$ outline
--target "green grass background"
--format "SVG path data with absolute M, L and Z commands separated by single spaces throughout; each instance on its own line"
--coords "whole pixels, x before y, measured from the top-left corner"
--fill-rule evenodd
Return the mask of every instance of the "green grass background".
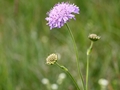
M 67 67 L 76 80 L 80 81 L 77 71 L 75 56 L 74 50 L 73 46 L 71 42 L 71 38 L 65 26 L 59 29 L 54 29 L 50 31 L 48 26 L 46 24 L 45 17 L 46 19 L 46 14 L 53 6 L 55 4 L 64 0 L 0 0 L 0 90 L 47 90 L 46 86 L 41 83 L 42 78 L 48 78 L 51 83 L 56 83 L 59 73 L 64 72 L 54 65 L 50 66 L 45 64 L 46 57 L 52 53 L 60 53 L 61 58 L 58 62 L 63 65 Z M 86 62 L 86 51 L 90 44 L 90 40 L 88 39 L 88 35 L 92 33 L 98 34 L 101 38 L 99 41 L 95 42 L 91 55 L 90 60 L 89 86 L 89 90 L 100 90 L 100 87 L 98 83 L 98 79 L 104 78 L 109 81 L 108 90 L 120 90 L 120 75 L 119 71 L 120 67 L 120 0 L 70 0 L 70 2 L 75 4 L 80 7 L 80 14 L 76 16 L 76 21 L 72 20 L 69 22 L 70 28 L 71 28 L 75 38 L 79 52 L 79 58 L 81 70 L 84 78 L 85 78 Z M 72 81 L 67 76 L 65 80 L 59 87 L 59 90 L 76 90 L 76 89 Z

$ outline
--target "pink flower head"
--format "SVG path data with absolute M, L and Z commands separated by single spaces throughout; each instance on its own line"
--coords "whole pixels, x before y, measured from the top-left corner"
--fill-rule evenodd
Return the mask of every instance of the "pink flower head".
M 56 28 L 60 28 L 68 21 L 73 18 L 74 19 L 75 19 L 75 15 L 73 14 L 79 14 L 79 7 L 76 6 L 76 5 L 68 3 L 69 2 L 63 2 L 61 3 L 56 4 L 48 13 L 47 12 L 48 17 L 46 17 L 47 22 L 48 21 L 47 25 L 49 25 L 50 29 Z

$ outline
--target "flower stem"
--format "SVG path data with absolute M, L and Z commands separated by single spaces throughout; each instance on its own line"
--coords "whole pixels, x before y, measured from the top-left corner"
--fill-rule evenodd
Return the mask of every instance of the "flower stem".
M 89 59 L 90 53 L 92 49 L 93 45 L 93 41 L 91 41 L 91 44 L 87 51 L 87 62 L 86 75 L 86 90 L 88 90 L 88 81 L 89 69 Z
M 56 62 L 55 64 L 63 70 L 65 71 L 63 72 L 66 72 L 68 74 L 75 85 L 77 89 L 77 90 L 81 90 L 80 89 L 78 85 L 75 80 L 66 67 L 63 66 Z
M 83 88 L 83 90 L 85 90 L 85 87 L 84 82 L 80 68 L 79 62 L 78 57 L 79 59 L 78 54 L 78 52 L 76 43 L 74 37 L 70 28 L 68 24 L 66 22 L 66 25 L 70 34 L 70 36 L 71 36 L 74 47 L 74 48 L 76 55 L 76 59 L 78 71 L 80 77 L 82 82 Z

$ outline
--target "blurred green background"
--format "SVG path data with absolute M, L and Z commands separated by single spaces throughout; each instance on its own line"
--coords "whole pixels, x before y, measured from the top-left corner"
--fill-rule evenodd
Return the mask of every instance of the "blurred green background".
M 48 26 L 46 24 L 45 17 L 46 19 L 46 14 L 56 3 L 64 1 L 62 0 L 0 0 L 0 90 L 47 90 L 46 86 L 40 81 L 44 78 L 46 78 L 52 83 L 56 83 L 59 74 L 63 71 L 54 65 L 50 66 L 45 64 L 46 57 L 52 53 L 58 53 L 61 57 L 58 62 L 63 65 L 67 67 L 76 80 L 80 81 L 77 71 L 75 56 L 74 50 L 73 46 L 71 42 L 71 37 L 70 37 L 66 27 L 64 26 L 60 29 L 54 29 L 50 31 Z M 99 79 L 103 78 L 108 80 L 109 84 L 107 90 L 120 90 L 120 75 L 119 71 L 120 67 L 120 0 L 70 0 L 70 2 L 75 4 L 80 7 L 80 14 L 76 16 L 76 20 L 72 20 L 69 22 L 70 28 L 71 28 L 76 40 L 79 52 L 79 57 L 80 65 L 82 72 L 84 78 L 85 78 L 86 62 L 86 51 L 90 44 L 90 40 L 88 38 L 88 34 L 95 33 L 102 37 L 101 39 L 95 43 L 91 54 L 90 61 L 89 87 L 90 90 L 100 90 L 100 87 L 98 83 Z M 58 86 L 58 90 L 76 90 L 75 86 L 68 76 L 67 76 L 62 84 Z

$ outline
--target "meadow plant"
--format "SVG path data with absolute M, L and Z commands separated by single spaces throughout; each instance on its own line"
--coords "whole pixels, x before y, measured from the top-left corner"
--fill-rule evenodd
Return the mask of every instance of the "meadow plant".
M 99 79 L 99 81 L 98 82 L 101 88 L 101 90 L 107 90 L 107 87 L 109 83 L 108 80 L 104 79 Z
M 58 89 L 58 85 L 56 84 L 52 84 L 51 87 L 52 90 L 57 90 Z
M 46 86 L 48 90 L 51 90 L 51 85 L 48 79 L 47 78 L 43 78 L 41 82 Z
M 62 74 L 59 74 L 57 81 L 57 82 L 59 85 L 62 84 L 63 80 L 66 78 L 66 74 L 64 73 L 60 73 Z
M 78 51 L 74 37 L 70 28 L 67 22 L 71 20 L 69 19 L 74 19 L 75 21 L 75 15 L 73 14 L 79 14 L 80 9 L 79 8 L 79 7 L 74 4 L 70 4 L 69 2 L 62 2 L 57 4 L 48 12 L 47 13 L 48 17 L 46 17 L 47 22 L 48 22 L 47 24 L 50 28 L 50 30 L 54 28 L 60 28 L 65 25 L 66 25 L 66 26 L 71 37 L 74 48 L 74 49 L 76 56 L 76 60 L 78 72 L 78 74 L 81 80 L 82 84 L 82 90 L 88 90 L 88 83 L 89 67 L 89 59 L 90 53 L 92 49 L 94 41 L 96 41 L 100 39 L 100 37 L 95 34 L 90 34 L 88 38 L 91 40 L 91 44 L 87 51 L 87 59 L 86 74 L 86 83 L 84 79 L 83 80 L 83 75 L 82 75 L 79 63 L 79 59 L 78 61 L 79 58 Z M 77 89 L 77 90 L 81 90 L 81 88 L 80 88 L 75 80 L 69 71 L 65 66 L 59 64 L 57 61 L 58 57 L 57 59 L 57 54 L 52 54 L 48 56 L 46 60 L 46 63 L 50 65 L 56 64 L 54 65 L 56 65 L 66 72 L 69 76 L 75 85 Z
M 41 80 L 42 84 L 44 84 L 46 86 L 47 90 L 58 90 L 60 85 L 62 85 L 63 82 L 66 77 L 66 74 L 64 73 L 60 73 L 56 82 L 57 83 L 50 84 L 52 83 L 48 80 L 50 79 L 44 78 Z M 51 65 L 53 64 L 48 64 Z

